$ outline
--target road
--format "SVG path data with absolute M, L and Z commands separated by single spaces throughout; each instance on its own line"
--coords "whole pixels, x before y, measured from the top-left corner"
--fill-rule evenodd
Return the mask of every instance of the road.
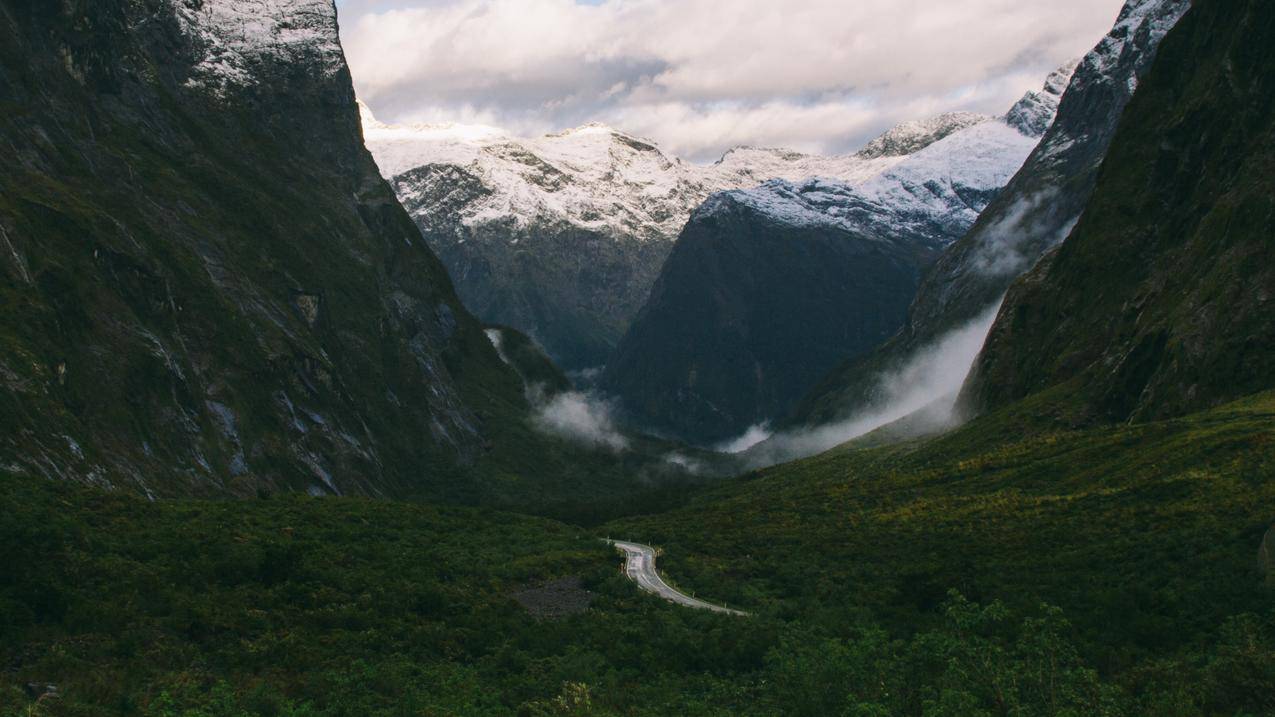
M 623 541 L 610 541 L 615 547 L 626 555 L 625 571 L 628 577 L 636 583 L 641 590 L 654 594 L 676 604 L 691 608 L 707 610 L 720 613 L 747 617 L 747 613 L 706 602 L 681 593 L 668 585 L 659 575 L 655 567 L 656 551 L 651 546 Z

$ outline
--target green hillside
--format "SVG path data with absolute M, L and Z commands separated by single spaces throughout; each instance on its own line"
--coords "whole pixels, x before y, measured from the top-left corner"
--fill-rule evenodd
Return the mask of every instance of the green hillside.
M 932 444 L 842 451 L 723 486 L 676 511 L 586 531 L 549 521 L 488 512 L 350 499 L 275 498 L 240 502 L 181 501 L 158 503 L 30 478 L 0 478 L 0 541 L 24 547 L 1 560 L 0 713 L 204 715 L 800 714 L 1255 715 L 1275 711 L 1275 612 L 1257 558 L 1275 499 L 1275 395 L 1269 394 L 1203 414 L 1165 423 L 1003 438 L 1025 423 L 1031 406 L 987 418 Z M 661 569 L 680 587 L 757 613 L 742 619 L 688 611 L 640 594 L 615 571 L 620 559 L 597 539 L 609 533 L 662 546 Z M 556 619 L 535 616 L 517 603 L 518 593 L 564 577 L 595 593 L 588 611 Z M 26 685 L 52 683 L 60 694 L 35 706 Z
M 1275 210 L 1275 7 L 1261 2 L 1198 2 L 1166 39 L 1154 66 L 1130 104 L 1100 172 L 1093 198 L 1070 239 L 1011 290 L 965 393 L 977 409 L 995 408 L 1056 385 L 1071 381 L 1072 402 L 1088 420 L 1143 420 L 1183 415 L 1275 386 L 1275 310 L 1275 246 L 1271 235 Z

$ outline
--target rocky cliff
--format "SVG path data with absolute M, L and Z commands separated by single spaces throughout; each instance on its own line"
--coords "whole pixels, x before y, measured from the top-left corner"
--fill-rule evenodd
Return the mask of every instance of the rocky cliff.
M 1268 3 L 1199 0 L 1164 41 L 1151 72 L 1140 83 L 1098 175 L 1093 197 L 1070 238 L 1011 289 L 963 395 L 979 410 L 987 410 L 1047 390 L 1070 420 L 1126 421 L 1173 417 L 1275 386 L 1275 370 L 1268 358 L 1275 347 L 1275 264 L 1270 233 L 1275 210 L 1275 12 Z
M 1189 7 L 1189 0 L 1129 0 L 1112 30 L 1075 68 L 1069 82 L 1058 74 L 1047 83 L 1045 106 L 1058 110 L 1053 123 L 1042 122 L 1040 95 L 1029 95 L 1007 115 L 1011 123 L 1045 133 L 1043 139 L 1005 189 L 985 210 L 968 233 L 947 249 L 925 276 L 903 329 L 880 349 L 831 371 L 800 403 L 786 422 L 793 425 L 826 423 L 879 408 L 895 399 L 883 378 L 965 329 L 986 331 L 992 313 L 1013 280 L 1032 267 L 1044 253 L 1065 239 L 1092 195 L 1096 178 L 1120 119 L 1141 77 L 1149 70 L 1162 38 Z M 955 378 L 941 382 L 954 393 L 977 348 L 935 364 Z
M 284 489 L 324 494 L 430 495 L 477 500 L 491 488 L 476 477 L 497 436 L 522 435 L 527 410 L 520 379 L 499 358 L 363 147 L 359 119 L 331 0 L 74 0 L 58 3 L 0 0 L 0 255 L 0 459 L 6 470 L 110 485 L 155 496 L 258 493 Z

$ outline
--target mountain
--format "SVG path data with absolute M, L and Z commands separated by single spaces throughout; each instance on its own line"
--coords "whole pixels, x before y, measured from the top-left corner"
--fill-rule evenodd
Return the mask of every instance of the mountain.
M 948 248 L 925 276 L 902 331 L 878 350 L 842 365 L 825 377 L 797 406 L 785 422 L 790 426 L 826 424 L 871 412 L 887 418 L 899 416 L 958 390 L 993 318 L 996 308 L 1011 283 L 1068 235 L 1092 195 L 1098 173 L 1120 119 L 1141 77 L 1151 68 L 1160 41 L 1189 7 L 1189 0 L 1129 0 L 1112 30 L 1077 66 L 1068 84 L 1062 76 L 1051 77 L 1049 97 L 1062 92 L 1061 101 L 1052 100 L 1058 115 L 1051 125 L 1039 122 L 1038 100 L 1030 95 L 1009 114 L 1010 121 L 1045 132 L 1042 141 L 998 198 L 989 205 L 969 232 Z M 910 365 L 925 373 L 926 395 L 902 400 L 889 378 Z M 963 334 L 978 334 L 973 340 L 959 340 Z
M 446 265 L 465 304 L 486 322 L 510 326 L 531 335 L 565 368 L 580 370 L 602 365 L 643 304 L 675 240 L 693 210 L 715 191 L 755 186 L 768 179 L 828 176 L 859 184 L 901 161 L 905 156 L 957 130 L 991 119 L 966 113 L 948 114 L 927 124 L 905 127 L 879 141 L 868 154 L 825 158 L 783 150 L 743 147 L 729 151 L 715 165 L 698 166 L 667 155 L 653 143 L 597 123 L 534 139 L 518 139 L 496 128 L 456 125 L 390 125 L 379 122 L 364 105 L 362 117 L 367 146 L 431 246 Z
M 1120 125 L 1097 180 L 1092 199 L 1070 238 L 1012 287 L 963 393 L 977 411 L 988 411 L 1033 394 L 1050 391 L 1069 421 L 1144 421 L 1184 415 L 1275 386 L 1275 371 L 1269 358 L 1275 347 L 1275 264 L 1270 232 L 1275 209 L 1275 14 L 1266 3 L 1243 3 L 1239 10 L 1217 3 L 1199 3 L 1160 52 L 1152 73 L 1143 80 Z
M 726 192 L 710 198 L 691 218 L 664 267 L 648 301 L 619 346 L 601 385 L 618 396 L 637 424 L 701 443 L 718 442 L 785 414 L 797 399 L 841 361 L 873 349 L 899 330 L 925 270 L 950 243 L 964 234 L 1031 152 L 1040 137 L 1002 118 L 981 120 L 949 116 L 936 122 L 914 123 L 891 132 L 865 149 L 867 157 L 907 155 L 892 167 L 857 185 L 817 178 L 796 184 L 778 179 L 755 189 Z M 1054 103 L 1039 100 L 1022 110 L 1050 113 Z M 1055 101 L 1060 82 L 1054 77 L 1044 93 Z
M 285 490 L 344 495 L 429 496 L 468 501 L 552 500 L 546 481 L 588 480 L 564 492 L 608 491 L 609 457 L 590 458 L 532 430 L 531 409 L 518 373 L 502 361 L 479 323 L 462 307 L 447 276 L 363 147 L 357 108 L 331 1 L 114 0 L 64 5 L 1 0 L 0 10 L 0 243 L 0 424 L 0 463 L 9 472 L 94 483 L 153 496 L 248 495 Z

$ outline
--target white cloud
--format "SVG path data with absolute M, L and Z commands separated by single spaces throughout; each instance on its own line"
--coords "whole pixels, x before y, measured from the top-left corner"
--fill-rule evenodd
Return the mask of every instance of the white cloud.
M 542 430 L 589 446 L 605 448 L 618 452 L 628 449 L 628 440 L 619 429 L 614 418 L 614 408 L 611 402 L 592 394 L 572 391 L 558 394 L 550 398 L 533 397 L 536 423 Z
M 753 467 L 763 467 L 816 455 L 887 425 L 908 417 L 913 419 L 913 429 L 922 432 L 950 427 L 964 419 L 957 407 L 958 394 L 983 346 L 1000 309 L 999 301 L 982 315 L 938 338 L 932 345 L 919 349 L 899 367 L 876 377 L 879 402 L 841 421 L 770 436 L 746 453 L 746 461 Z
M 955 109 L 1001 112 L 1063 61 L 1083 54 L 1111 27 L 1121 0 L 804 0 L 780 3 L 769 0 L 614 0 L 587 5 L 570 0 L 350 0 L 342 5 L 343 40 L 360 95 L 387 121 L 455 121 L 478 117 L 521 134 L 535 134 L 597 120 L 649 136 L 677 152 L 705 159 L 738 144 L 781 145 L 826 152 L 849 150 L 900 119 Z

